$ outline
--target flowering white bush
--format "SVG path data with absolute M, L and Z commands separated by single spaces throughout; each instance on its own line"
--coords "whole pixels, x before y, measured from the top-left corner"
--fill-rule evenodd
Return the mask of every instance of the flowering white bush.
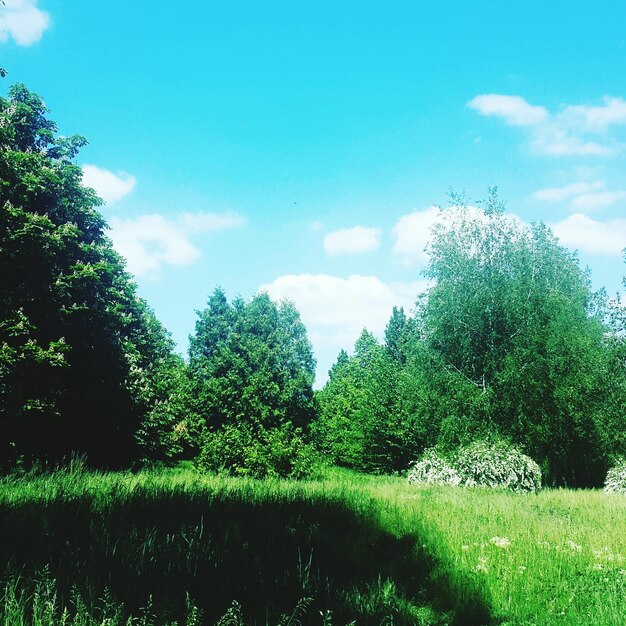
M 408 479 L 408 483 L 445 484 L 457 485 L 461 483 L 461 478 L 455 469 L 450 465 L 448 461 L 431 448 L 425 451 L 420 460 L 416 462 L 409 470 Z
M 541 487 L 541 471 L 537 463 L 514 447 L 503 442 L 491 442 L 478 441 L 459 449 L 455 455 L 449 460 L 440 455 L 434 449 L 429 449 L 410 469 L 408 476 L 408 483 L 445 484 L 468 486 L 486 486 L 494 488 L 504 488 L 516 491 L 538 491 Z
M 623 458 L 613 467 L 608 471 L 605 482 L 604 490 L 608 492 L 617 492 L 626 494 L 626 458 Z
M 485 486 L 493 488 L 504 488 L 516 491 L 538 491 L 541 487 L 541 471 L 537 463 L 529 457 L 523 454 L 516 448 L 504 442 L 495 442 L 477 441 L 459 449 L 455 457 L 455 468 L 461 477 L 461 484 L 465 486 Z

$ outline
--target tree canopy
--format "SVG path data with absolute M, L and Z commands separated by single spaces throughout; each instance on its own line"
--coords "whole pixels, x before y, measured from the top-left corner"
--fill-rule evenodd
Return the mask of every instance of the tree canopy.
M 614 327 L 607 323 L 606 298 L 592 290 L 588 272 L 580 268 L 576 255 L 563 248 L 544 224 L 525 225 L 507 214 L 494 194 L 482 208 L 459 205 L 443 211 L 432 233 L 426 276 L 433 286 L 418 300 L 413 318 L 395 307 L 385 333 L 385 346 L 376 346 L 374 338 L 363 333 L 355 346 L 355 356 L 341 355 L 325 388 L 319 394 L 320 412 L 316 427 L 323 448 L 338 462 L 357 468 L 384 471 L 405 469 L 410 458 L 432 445 L 449 450 L 481 438 L 505 438 L 519 445 L 541 464 L 549 484 L 600 485 L 612 457 L 624 453 L 624 394 L 626 375 L 621 305 L 613 315 Z
M 524 445 L 531 455 L 543 462 L 552 480 L 558 483 L 587 484 L 596 481 L 604 468 L 595 466 L 602 456 L 598 425 L 608 392 L 604 381 L 605 328 L 602 322 L 599 295 L 592 291 L 589 275 L 580 268 L 576 256 L 561 246 L 547 227 L 540 223 L 527 227 L 505 214 L 501 206 L 493 202 L 487 210 L 479 211 L 466 207 L 452 208 L 449 219 L 441 221 L 434 234 L 427 276 L 435 282 L 425 303 L 422 320 L 425 342 L 442 358 L 445 365 L 479 390 L 484 406 L 482 427 L 507 435 Z
M 195 334 L 190 337 L 189 368 L 192 392 L 191 410 L 205 435 L 203 463 L 213 468 L 222 468 L 237 473 L 249 471 L 259 474 L 269 469 L 283 475 L 291 473 L 291 465 L 278 469 L 274 460 L 251 459 L 249 452 L 263 443 L 264 448 L 283 447 L 297 456 L 301 436 L 305 437 L 316 411 L 312 387 L 315 374 L 315 363 L 311 346 L 298 312 L 291 302 L 275 303 L 263 292 L 246 302 L 239 298 L 229 304 L 223 291 L 219 288 L 209 297 L 207 309 L 198 312 Z
M 42 99 L 19 83 L 11 88 L 7 98 L 0 98 L 0 293 L 0 427 L 3 433 L 0 456 L 4 465 L 17 459 L 58 459 L 73 453 L 86 454 L 91 462 L 101 465 L 127 464 L 134 455 L 134 433 L 146 407 L 143 399 L 135 390 L 150 383 L 160 365 L 171 354 L 172 342 L 147 305 L 137 296 L 136 289 L 105 233 L 106 223 L 96 208 L 101 203 L 94 191 L 81 185 L 82 170 L 72 161 L 86 141 L 81 136 L 59 137 Z

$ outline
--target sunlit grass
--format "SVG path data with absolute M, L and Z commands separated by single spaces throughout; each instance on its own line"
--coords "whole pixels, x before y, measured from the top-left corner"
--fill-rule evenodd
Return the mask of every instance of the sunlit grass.
M 436 562 L 446 563 L 452 581 L 455 573 L 461 576 L 461 585 L 469 575 L 482 588 L 486 589 L 495 615 L 512 624 L 626 624 L 626 498 L 617 494 L 609 494 L 599 491 L 545 490 L 536 495 L 450 487 L 424 488 L 371 481 L 368 491 L 390 503 L 387 524 L 400 528 L 413 523 L 416 534 L 429 540 L 426 547 Z
M 7 564 L 0 613 L 2 624 L 55 624 L 65 612 L 66 623 L 120 624 L 131 618 L 137 623 L 215 623 L 230 610 L 247 623 L 358 624 L 558 624 L 612 625 L 626 624 L 626 497 L 597 491 L 545 490 L 536 495 L 450 487 L 416 487 L 397 477 L 371 477 L 333 469 L 313 481 L 253 480 L 208 476 L 189 470 L 102 474 L 74 471 L 0 480 L 0 555 Z M 42 589 L 46 590 L 48 613 L 42 612 Z M 108 614 L 102 613 L 103 597 Z

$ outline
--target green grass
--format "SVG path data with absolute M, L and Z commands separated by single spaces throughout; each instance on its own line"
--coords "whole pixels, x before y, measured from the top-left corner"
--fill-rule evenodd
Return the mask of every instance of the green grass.
M 0 480 L 0 562 L 6 563 L 0 595 L 0 621 L 3 625 L 64 623 L 78 626 L 132 623 L 139 624 L 273 624 L 404 624 L 437 625 L 508 624 L 531 625 L 570 624 L 614 626 L 626 623 L 626 497 L 597 491 L 546 490 L 534 496 L 475 489 L 413 487 L 400 478 L 364 476 L 337 470 L 328 471 L 323 480 L 303 482 L 225 478 L 199 475 L 191 470 L 100 474 L 70 470 L 46 475 Z

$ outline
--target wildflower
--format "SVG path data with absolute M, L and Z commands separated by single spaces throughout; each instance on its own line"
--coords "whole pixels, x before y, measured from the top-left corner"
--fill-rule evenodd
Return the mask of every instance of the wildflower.
M 494 545 L 499 548 L 507 548 L 511 545 L 511 541 L 507 538 L 505 537 L 501 537 L 495 536 L 490 539 L 490 543 Z
M 578 544 L 577 544 L 571 540 L 567 540 L 565 544 L 572 552 L 581 552 L 582 550 L 582 546 Z
M 598 550 L 593 550 L 593 553 L 597 560 L 601 561 L 600 560 L 609 562 L 616 561 L 620 563 L 624 561 L 624 558 L 621 554 L 612 552 L 611 548 L 607 547 L 604 547 Z
M 469 549 L 469 545 L 462 545 L 462 551 L 468 551 Z
M 477 572 L 487 573 L 488 572 L 487 563 L 487 558 L 482 556 L 478 558 L 478 562 L 476 566 L 474 567 L 474 571 Z
M 522 565 L 518 567 L 518 573 L 522 574 L 526 571 L 527 567 Z
M 593 570 L 601 570 L 603 569 L 603 565 L 600 563 L 595 563 L 593 566 Z

